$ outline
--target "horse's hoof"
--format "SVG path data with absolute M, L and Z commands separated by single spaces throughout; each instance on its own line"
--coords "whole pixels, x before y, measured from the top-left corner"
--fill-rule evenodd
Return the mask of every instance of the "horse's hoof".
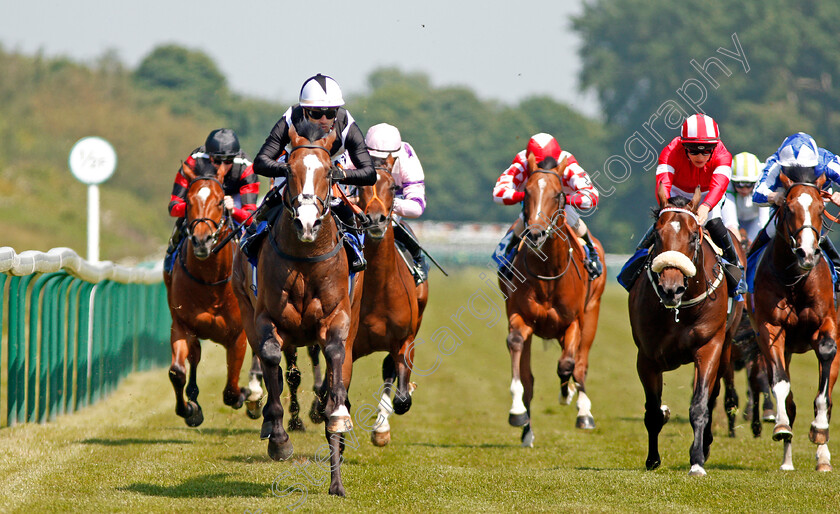
M 282 443 L 275 442 L 274 438 L 269 438 L 268 447 L 268 454 L 274 461 L 284 461 L 290 458 L 293 453 L 293 446 L 291 440 L 289 439 Z
M 668 406 L 667 405 L 663 405 L 662 404 L 661 409 L 663 416 L 663 424 L 667 424 L 670 420 L 671 412 Z
M 323 423 L 326 419 L 323 413 L 320 408 L 320 401 L 316 398 L 312 403 L 309 413 L 309 418 L 314 424 L 318 424 Z
M 819 472 L 829 472 L 833 471 L 831 464 L 827 463 L 818 463 L 816 466 L 815 470 Z
M 204 419 L 202 410 L 200 406 L 196 403 L 192 401 L 187 402 L 189 414 L 185 419 L 185 423 L 191 427 L 196 427 L 202 424 Z
M 329 489 L 329 494 L 341 497 L 346 497 L 346 493 L 344 488 L 342 484 L 338 483 L 339 484 L 331 485 Z
M 348 416 L 331 416 L 328 424 L 326 428 L 327 432 L 332 433 L 344 433 L 352 431 L 353 427 L 351 418 L 348 414 Z
M 661 464 L 661 459 L 657 457 L 658 458 L 652 459 L 647 459 L 645 465 L 647 470 L 650 471 L 657 469 Z
M 396 397 L 393 403 L 393 409 L 396 414 L 400 415 L 404 414 L 410 410 L 412 404 L 412 400 L 410 396 L 404 400 L 399 397 Z
M 775 441 L 790 441 L 792 438 L 792 429 L 787 425 L 779 424 L 774 427 L 772 438 Z
M 698 464 L 693 464 L 689 472 L 689 476 L 706 476 L 707 474 L 704 468 Z
M 509 413 L 509 423 L 511 426 L 518 427 L 523 426 L 529 423 L 529 416 L 526 410 L 526 412 L 519 414 L 515 414 Z
M 775 423 L 776 420 L 775 411 L 771 410 L 765 410 L 762 416 L 762 420 L 767 423 Z
M 371 440 L 372 444 L 378 447 L 383 447 L 387 445 L 391 440 L 390 431 L 384 432 L 375 432 L 371 432 Z
M 534 443 L 535 437 L 530 425 L 526 425 L 523 429 L 521 437 L 521 447 L 526 448 L 532 448 Z
M 591 430 L 595 429 L 595 424 L 593 416 L 589 415 L 584 416 L 578 416 L 576 419 L 576 428 L 586 430 Z
M 821 429 L 819 428 L 815 428 L 813 423 L 810 428 L 809 435 L 809 440 L 813 443 L 818 445 L 827 444 L 829 437 L 829 432 L 828 428 Z
M 290 418 L 288 424 L 288 431 L 294 431 L 305 432 L 305 427 L 301 419 L 297 417 L 293 418 Z
M 794 470 L 794 466 L 791 464 L 783 464 L 780 466 L 780 470 L 783 471 L 792 471 Z
M 757 420 L 753 420 L 751 423 L 751 427 L 754 438 L 759 438 L 762 432 L 762 427 L 761 422 Z
M 261 418 L 261 411 L 259 407 L 259 401 L 247 401 L 246 404 L 246 413 L 248 417 L 255 420 Z

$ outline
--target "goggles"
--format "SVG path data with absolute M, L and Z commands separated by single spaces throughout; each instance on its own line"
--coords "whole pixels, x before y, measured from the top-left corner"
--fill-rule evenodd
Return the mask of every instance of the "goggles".
M 318 120 L 325 116 L 328 119 L 334 119 L 337 114 L 337 108 L 306 108 L 305 112 L 308 117 L 313 120 Z

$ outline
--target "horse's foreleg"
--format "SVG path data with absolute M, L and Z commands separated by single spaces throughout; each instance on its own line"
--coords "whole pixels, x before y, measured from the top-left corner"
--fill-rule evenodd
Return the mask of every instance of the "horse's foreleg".
M 327 433 L 343 433 L 352 430 L 352 420 L 349 413 L 347 391 L 344 383 L 350 380 L 349 371 L 345 365 L 347 360 L 352 366 L 352 358 L 346 354 L 345 340 L 336 334 L 329 338 L 323 350 L 327 366 L 327 378 L 329 386 L 325 411 L 328 417 L 327 428 Z
M 330 479 L 329 494 L 341 497 L 346 496 L 346 492 L 342 482 L 341 473 L 341 465 L 343 458 L 343 433 L 331 433 L 328 428 L 325 428 L 325 434 L 327 438 L 329 448 L 330 466 Z
M 559 401 L 561 405 L 566 405 L 570 404 L 577 389 L 576 385 L 574 381 L 570 382 L 574 372 L 576 364 L 576 355 L 580 346 L 581 330 L 580 321 L 575 319 L 567 328 L 560 342 L 563 349 L 563 353 L 558 361 L 557 369 L 557 373 L 560 379 L 560 390 Z
M 319 345 L 312 345 L 307 347 L 309 356 L 312 363 L 313 381 L 313 389 L 315 396 L 312 402 L 309 413 L 309 417 L 312 422 L 316 424 L 324 422 L 325 418 L 323 414 L 325 400 L 323 394 L 323 380 L 320 363 L 320 357 L 321 351 Z
M 661 402 L 662 389 L 663 385 L 662 373 L 654 363 L 639 353 L 637 357 L 637 371 L 645 393 L 645 414 L 644 421 L 648 434 L 648 453 L 645 464 L 648 471 L 660 467 L 661 460 L 658 448 L 658 435 L 667 420 Z
M 198 406 L 192 402 L 185 402 L 184 397 L 184 390 L 187 378 L 186 373 L 186 362 L 189 352 L 190 345 L 187 340 L 187 335 L 185 330 L 177 320 L 173 320 L 171 331 L 171 342 L 172 362 L 169 371 L 169 377 L 174 389 L 176 404 L 176 414 L 181 417 L 187 419 L 194 415 L 198 410 Z
M 203 413 L 200 405 L 197 400 L 199 393 L 199 389 L 197 385 L 197 370 L 201 357 L 201 347 L 199 339 L 193 335 L 187 335 L 187 342 L 189 349 L 187 359 L 190 365 L 189 378 L 185 391 L 187 396 L 190 413 L 185 420 L 188 425 L 193 427 L 198 426 L 203 422 Z
M 258 419 L 260 416 L 259 403 L 263 396 L 263 392 L 261 384 L 263 378 L 263 374 L 258 355 L 252 350 L 252 362 L 249 374 L 249 379 L 248 390 L 251 392 L 246 400 L 247 415 L 252 419 Z
M 590 430 L 595 428 L 594 418 L 591 412 L 591 401 L 586 393 L 585 382 L 588 371 L 588 360 L 591 347 L 594 340 L 597 323 L 597 311 L 593 314 L 591 311 L 585 315 L 584 322 L 581 333 L 581 342 L 576 356 L 573 374 L 573 378 L 578 387 L 578 396 L 576 405 L 578 410 L 576 421 L 576 428 Z
M 507 345 L 511 359 L 512 380 L 510 390 L 512 397 L 512 406 L 509 412 L 509 424 L 513 426 L 526 426 L 529 422 L 529 412 L 524 398 L 527 384 L 531 394 L 533 394 L 533 376 L 527 376 L 523 377 L 521 371 L 522 367 L 523 351 L 525 347 L 530 345 L 530 341 L 533 331 L 531 327 L 527 325 L 519 314 L 511 314 L 509 321 L 509 333 L 507 339 Z M 527 401 L 530 402 L 530 396 Z
M 769 367 L 769 378 L 772 390 L 775 397 L 777 406 L 776 421 L 772 437 L 776 441 L 784 441 L 789 442 L 792 438 L 792 421 L 789 416 L 792 403 L 789 399 L 790 393 L 790 382 L 787 372 L 785 350 L 785 332 L 779 327 L 766 324 L 759 326 L 758 333 L 761 347 Z M 782 469 L 792 469 L 792 463 L 785 459 Z
M 286 359 L 286 382 L 289 388 L 290 401 L 289 402 L 289 412 L 288 431 L 306 431 L 303 423 L 299 416 L 300 408 L 298 397 L 298 391 L 301 381 L 301 374 L 296 364 L 297 360 L 297 347 L 290 347 L 283 351 Z
M 832 374 L 835 380 L 837 375 L 834 362 L 837 355 L 837 346 L 835 340 L 832 336 L 835 328 L 833 320 L 828 319 L 823 323 L 817 340 L 811 343 L 818 358 L 820 375 L 818 393 L 814 401 L 814 420 L 811 425 L 809 433 L 809 438 L 812 443 L 825 447 L 822 452 L 817 451 L 817 471 L 831 471 L 830 456 L 826 445 L 829 438 L 829 429 L 831 398 L 831 390 L 833 389 Z
M 397 377 L 396 368 L 393 357 L 389 354 L 384 357 L 382 365 L 382 376 L 383 384 L 377 407 L 377 418 L 375 424 L 374 429 L 371 433 L 371 441 L 376 446 L 386 446 L 390 441 L 390 425 L 388 420 L 392 412 L 394 411 L 391 399 L 391 390 Z
M 417 385 L 410 382 L 411 370 L 408 363 L 414 363 L 414 351 L 413 336 L 400 343 L 400 350 L 394 359 L 394 362 L 398 379 L 394 400 L 394 412 L 399 415 L 406 413 L 410 408 L 412 404 L 411 396 Z
M 732 355 L 732 345 L 727 342 L 724 349 L 721 354 L 720 365 L 720 376 L 723 380 L 725 385 L 724 406 L 728 421 L 728 433 L 729 437 L 735 437 L 735 426 L 739 400 L 735 386 L 734 371 L 734 365 Z
M 245 400 L 251 392 L 246 389 L 240 388 L 239 383 L 239 377 L 248 345 L 246 336 L 243 330 L 234 341 L 228 341 L 226 348 L 227 380 L 226 386 L 223 392 L 223 400 L 225 404 L 237 409 L 241 408 Z
M 293 447 L 289 437 L 282 426 L 283 410 L 281 399 L 283 385 L 282 380 L 282 373 L 280 369 L 281 342 L 273 324 L 265 312 L 258 314 L 255 320 L 256 330 L 260 337 L 260 361 L 262 365 L 264 382 L 267 390 L 267 400 L 263 410 L 263 422 L 260 434 L 260 439 L 269 439 L 268 448 L 268 455 L 275 460 L 287 460 L 293 453 Z
M 690 467 L 689 476 L 702 476 L 707 475 L 704 466 L 712 442 L 711 421 L 711 415 L 720 387 L 719 378 L 721 355 L 723 348 L 725 334 L 712 339 L 696 352 L 695 359 L 695 376 L 693 394 L 689 413 L 690 421 L 694 434 L 694 438 L 690 451 Z

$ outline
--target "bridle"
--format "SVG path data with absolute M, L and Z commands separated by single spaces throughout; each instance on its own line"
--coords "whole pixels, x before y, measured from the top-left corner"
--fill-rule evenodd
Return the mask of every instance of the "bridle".
M 375 223 L 369 215 L 369 210 L 374 203 L 375 202 L 381 206 L 383 211 L 387 210 L 388 213 L 384 220 L 384 226 L 388 227 L 393 219 L 394 203 L 396 203 L 392 201 L 390 209 L 388 209 L 385 202 L 379 197 L 375 184 L 371 187 L 372 197 L 366 206 L 363 212 L 363 219 L 362 228 L 366 231 L 383 225 L 379 223 Z M 385 172 L 391 175 L 391 170 L 384 166 L 375 166 L 376 170 Z
M 821 238 L 820 230 L 815 227 L 811 224 L 804 224 L 793 231 L 788 222 L 788 215 L 794 213 L 788 206 L 789 195 L 795 186 L 804 186 L 818 190 L 818 196 L 822 202 L 822 190 L 815 184 L 807 182 L 795 182 L 787 190 L 785 196 L 785 202 L 782 211 L 783 215 L 780 220 L 783 224 L 789 237 L 789 245 L 791 250 L 795 255 L 797 250 L 801 249 L 796 242 L 796 236 L 804 230 L 809 229 L 813 230 L 816 236 L 818 242 Z M 814 251 L 818 254 L 821 252 L 819 244 Z
M 226 226 L 230 226 L 230 218 L 227 209 L 223 209 L 222 216 L 217 222 L 215 219 L 204 217 L 192 219 L 186 228 L 187 235 L 193 242 L 193 244 L 197 244 L 194 234 L 195 227 L 202 223 L 209 225 L 213 232 L 211 236 L 211 243 L 214 244 L 218 241 L 221 231 Z M 192 187 L 193 184 L 200 181 L 212 181 L 219 185 L 220 189 L 225 190 L 222 184 L 216 177 L 196 177 L 190 183 L 188 187 Z M 223 205 L 225 198 L 221 198 L 218 205 Z M 189 197 L 186 202 L 189 204 Z
M 540 232 L 535 246 L 541 246 L 559 232 L 559 227 L 565 223 L 565 218 L 566 214 L 564 208 L 558 208 L 548 221 L 546 229 Z M 570 242 L 568 250 L 568 257 L 565 268 L 559 274 L 552 276 L 543 276 L 532 271 L 529 267 L 527 258 L 523 259 L 526 273 L 540 280 L 551 281 L 557 280 L 561 278 L 565 275 L 573 261 L 573 246 Z M 562 191 L 562 179 L 560 175 L 552 170 L 537 169 L 531 172 L 531 175 L 538 174 L 545 174 L 554 175 L 558 180 L 561 185 L 561 192 L 556 196 L 565 195 Z M 525 248 L 532 248 L 528 242 L 524 242 Z M 580 271 L 575 262 L 575 268 L 580 276 Z M 526 220 L 529 217 L 525 216 Z
M 334 166 L 330 166 L 327 171 L 328 189 L 326 198 L 322 198 L 315 194 L 302 193 L 290 199 L 289 184 L 285 187 L 282 199 L 284 208 L 290 213 L 292 220 L 300 218 L 299 209 L 301 206 L 315 205 L 319 214 L 316 220 L 321 221 L 330 213 L 330 204 L 332 200 L 332 188 L 333 184 L 332 173 Z M 330 157 L 330 151 L 325 147 L 320 145 L 310 144 L 305 144 L 292 147 L 289 153 L 289 159 L 296 150 L 307 148 L 322 150 Z M 286 164 L 287 176 L 290 170 L 288 161 Z

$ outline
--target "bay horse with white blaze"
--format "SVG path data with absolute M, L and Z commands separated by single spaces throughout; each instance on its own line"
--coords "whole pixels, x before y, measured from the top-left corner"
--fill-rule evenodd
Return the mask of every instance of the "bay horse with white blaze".
M 783 443 L 782 470 L 794 470 L 791 451 L 792 428 L 796 415 L 796 408 L 791 390 L 788 371 L 792 354 L 814 350 L 819 364 L 818 392 L 814 402 L 814 418 L 809 433 L 809 440 L 816 445 L 816 471 L 831 471 L 830 454 L 827 446 L 832 405 L 832 393 L 840 366 L 840 358 L 837 354 L 837 319 L 830 268 L 819 249 L 824 207 L 821 191 L 826 176 L 815 177 L 814 169 L 793 167 L 783 171 L 779 178 L 784 188 L 785 201 L 777 212 L 775 237 L 769 242 L 756 268 L 755 279 L 753 323 L 757 329 L 759 345 L 770 366 L 770 382 L 776 401 L 776 422 L 772 438 Z
M 197 400 L 199 392 L 196 380 L 197 369 L 201 356 L 200 338 L 218 342 L 226 349 L 227 381 L 223 394 L 224 403 L 238 410 L 247 399 L 249 404 L 248 414 L 253 418 L 260 413 L 250 406 L 256 405 L 262 393 L 258 381 L 252 380 L 257 386 L 252 390 L 239 387 L 238 380 L 247 347 L 246 336 L 242 326 L 239 307 L 231 283 L 233 245 L 227 245 L 213 253 L 214 245 L 231 232 L 231 220 L 223 205 L 224 192 L 222 184 L 225 171 L 221 166 L 215 176 L 197 176 L 189 166 L 182 164 L 182 172 L 189 182 L 186 197 L 186 210 L 187 234 L 180 247 L 171 273 L 163 273 L 172 320 L 171 332 L 172 362 L 169 373 L 176 397 L 176 414 L 184 418 L 187 426 L 199 426 L 203 421 L 203 412 Z M 186 382 L 185 359 L 190 363 L 189 383 Z M 185 383 L 188 402 L 183 398 Z
M 281 357 L 286 349 L 317 344 L 325 355 L 327 388 L 325 413 L 328 418 L 325 431 L 330 450 L 331 479 L 328 493 L 344 497 L 345 490 L 341 480 L 340 463 L 344 433 L 352 430 L 347 393 L 352 371 L 352 346 L 357 326 L 362 273 L 358 273 L 351 303 L 347 259 L 337 225 L 330 211 L 332 180 L 332 165 L 329 151 L 336 138 L 335 129 L 326 134 L 315 124 L 303 122 L 299 135 L 294 125 L 289 125 L 290 150 L 282 205 L 278 216 L 271 218 L 267 234 L 260 243 L 259 258 L 255 273 L 242 252 L 237 252 L 234 264 L 235 288 L 248 338 L 254 352 L 260 356 L 268 398 L 263 411 L 262 439 L 268 439 L 268 455 L 275 460 L 287 460 L 293 453 L 292 443 L 283 428 Z
M 585 253 L 574 232 L 566 222 L 564 209 L 566 202 L 561 176 L 566 166 L 566 159 L 559 163 L 546 159 L 541 169 L 529 158 L 530 177 L 526 180 L 523 213 L 527 227 L 523 235 L 522 249 L 513 260 L 514 279 L 508 281 L 500 275 L 498 283 L 505 298 L 509 329 L 507 344 L 511 357 L 512 379 L 511 385 L 512 407 L 509 412 L 509 424 L 523 427 L 521 442 L 524 447 L 533 447 L 534 435 L 530 421 L 534 379 L 531 369 L 531 337 L 536 335 L 544 339 L 557 339 L 563 350 L 556 369 L 560 380 L 560 404 L 570 404 L 576 390 L 578 394 L 576 427 L 584 429 L 594 429 L 594 419 L 591 413 L 591 402 L 586 393 L 585 380 L 588 369 L 588 356 L 596 332 L 601 298 L 606 280 L 606 273 L 591 281 L 583 265 Z M 604 253 L 600 242 L 592 237 L 600 258 L 603 263 Z
M 391 172 L 395 158 L 391 155 L 384 159 L 373 157 L 378 179 L 374 185 L 359 188 L 358 204 L 364 215 L 366 232 L 365 257 L 368 263 L 365 273 L 359 328 L 353 346 L 353 361 L 374 352 L 384 351 L 388 353 L 383 360 L 382 371 L 383 384 L 376 423 L 370 439 L 377 446 L 385 446 L 390 440 L 390 426 L 388 419 L 392 411 L 401 416 L 411 408 L 411 395 L 416 385 L 410 381 L 411 367 L 414 360 L 414 343 L 428 298 L 428 280 L 417 286 L 405 257 L 397 249 L 392 225 L 394 200 L 397 187 Z M 391 390 L 396 380 L 397 384 L 393 404 L 391 400 Z
M 646 275 L 639 278 L 631 288 L 628 302 L 632 334 L 637 348 L 637 371 L 645 393 L 645 424 L 648 434 L 648 454 L 645 465 L 648 470 L 656 469 L 661 463 L 658 447 L 658 435 L 670 416 L 668 407 L 662 405 L 663 373 L 691 363 L 695 365 L 694 386 L 689 415 L 695 438 L 690 449 L 690 476 L 702 476 L 706 474 L 704 466 L 713 440 L 711 424 L 712 414 L 720 388 L 721 359 L 729 344 L 727 318 L 728 298 L 722 265 L 706 237 L 696 215 L 701 199 L 700 187 L 696 189 L 691 201 L 681 197 L 668 198 L 662 186 L 658 192 L 660 209 L 655 213 L 655 240 Z

